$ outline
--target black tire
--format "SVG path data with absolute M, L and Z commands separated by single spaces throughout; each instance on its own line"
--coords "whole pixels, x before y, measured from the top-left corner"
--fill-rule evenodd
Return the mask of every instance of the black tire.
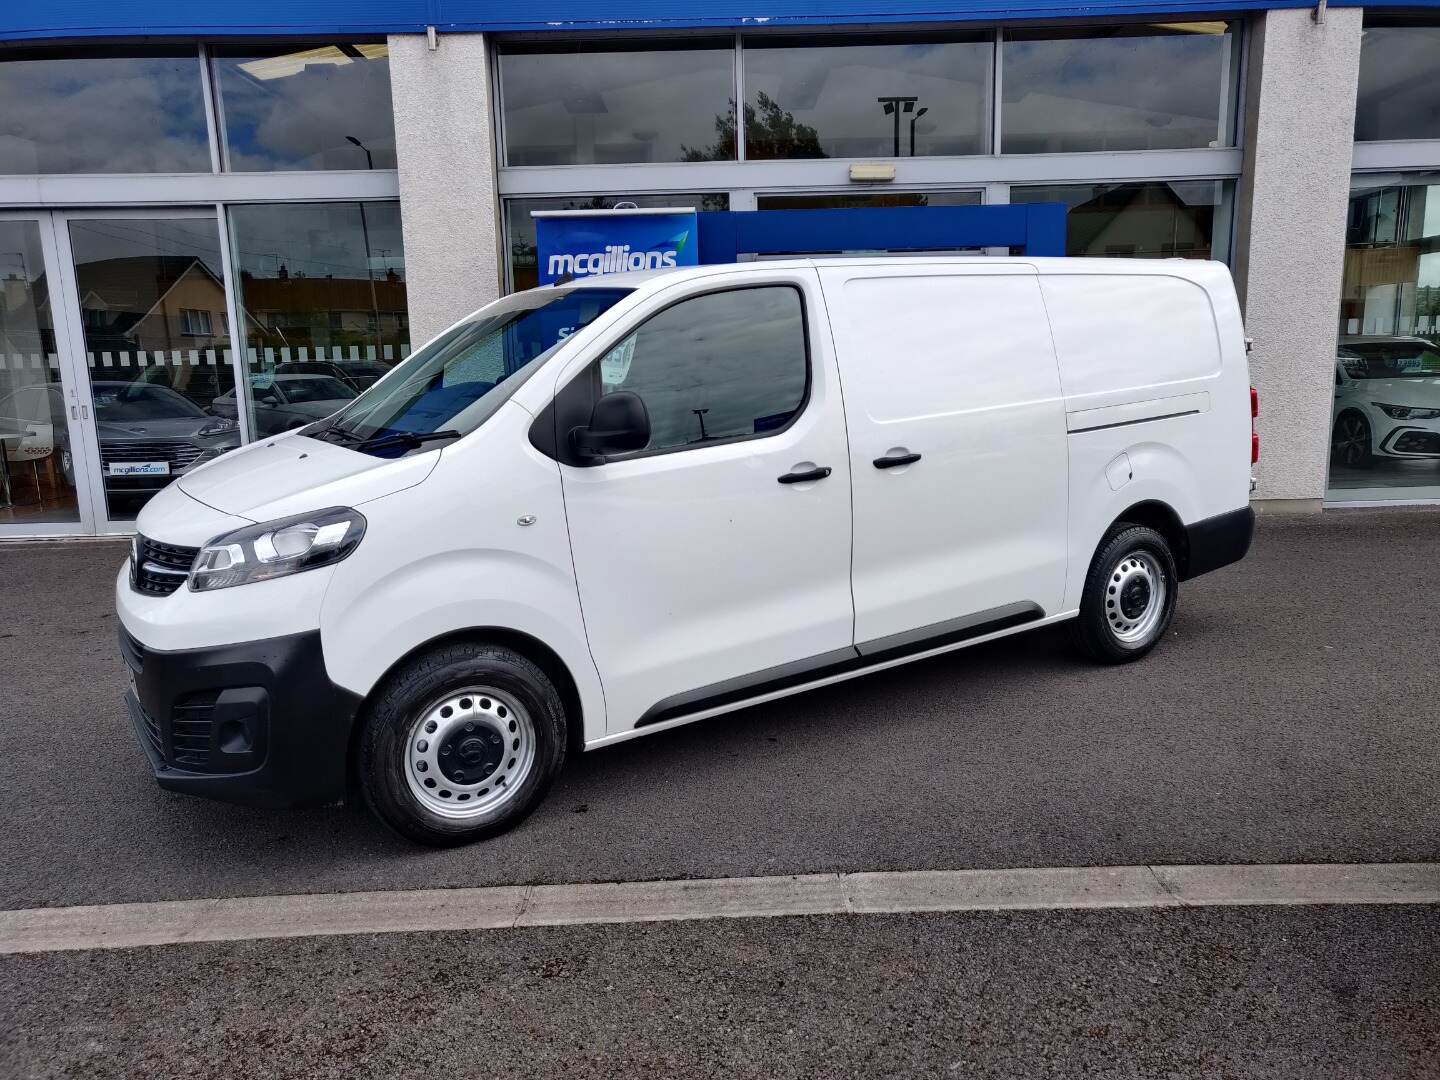
M 366 803 L 377 817 L 401 835 L 422 844 L 444 847 L 461 845 L 497 835 L 517 825 L 539 804 L 562 765 L 567 747 L 567 722 L 561 697 L 545 673 L 525 656 L 507 648 L 475 641 L 445 645 L 415 657 L 389 677 L 367 709 L 359 747 L 358 778 Z M 479 736 L 467 736 L 457 728 L 446 738 L 444 750 L 438 737 L 435 751 L 446 753 L 453 744 L 458 754 L 423 779 L 429 789 L 433 778 L 441 781 L 437 795 L 456 785 L 437 770 L 461 764 L 459 750 L 473 754 L 475 740 L 505 735 L 499 749 L 501 782 L 493 787 L 499 795 L 510 736 L 495 716 L 507 717 L 502 696 L 524 713 L 509 712 L 510 731 L 515 731 L 514 722 L 528 716 L 527 740 L 533 734 L 533 754 L 513 785 L 505 788 L 504 801 L 487 812 L 476 813 L 480 804 L 443 812 L 429 807 L 410 785 L 422 779 L 412 759 L 412 748 L 420 746 L 424 720 L 450 696 L 478 688 L 493 688 L 495 703 L 479 692 L 459 698 L 474 715 Z M 465 818 L 446 817 L 447 812 L 473 814 Z M 473 772 L 468 778 L 472 788 L 481 782 Z M 479 714 L 481 704 L 490 712 Z
M 1372 449 L 1373 444 L 1371 428 L 1365 416 L 1358 411 L 1348 410 L 1338 417 L 1332 430 L 1331 463 L 1343 467 L 1364 469 L 1372 467 L 1374 461 Z
M 1113 527 L 1102 541 L 1090 567 L 1082 594 L 1079 616 L 1071 623 L 1072 640 L 1082 654 L 1099 662 L 1117 664 L 1135 661 L 1150 652 L 1165 635 L 1172 619 L 1178 593 L 1178 576 L 1170 546 L 1163 536 L 1151 528 L 1122 522 Z M 1140 597 L 1148 604 L 1159 589 L 1146 583 L 1158 576 L 1164 588 L 1151 620 L 1149 607 L 1142 607 Z

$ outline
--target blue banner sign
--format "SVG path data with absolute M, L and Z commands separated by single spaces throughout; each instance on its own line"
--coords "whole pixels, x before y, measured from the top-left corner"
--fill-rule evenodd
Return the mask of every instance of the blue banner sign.
M 537 271 L 541 286 L 560 280 L 635 270 L 650 270 L 699 265 L 696 211 L 689 208 L 646 208 L 633 209 L 533 212 L 537 236 Z

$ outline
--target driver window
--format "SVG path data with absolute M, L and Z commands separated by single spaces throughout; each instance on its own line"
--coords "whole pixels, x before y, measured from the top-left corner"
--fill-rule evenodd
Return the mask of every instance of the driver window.
M 706 294 L 679 303 L 655 315 L 597 362 L 602 395 L 624 389 L 643 398 L 652 424 L 649 451 L 692 447 L 714 441 L 771 433 L 786 426 L 803 405 L 809 378 L 803 307 L 798 290 L 790 286 L 765 286 Z

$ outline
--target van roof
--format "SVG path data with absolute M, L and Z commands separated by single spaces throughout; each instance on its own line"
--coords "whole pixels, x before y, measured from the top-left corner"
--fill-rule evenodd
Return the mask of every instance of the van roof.
M 962 256 L 917 254 L 911 255 L 860 255 L 831 258 L 808 258 L 769 260 L 613 273 L 583 277 L 566 283 L 566 287 L 603 288 L 636 288 L 661 278 L 696 277 L 719 273 L 755 272 L 790 269 L 827 268 L 853 266 L 892 266 L 939 265 L 943 266 L 1012 264 L 1030 266 L 1041 272 L 1152 274 L 1192 277 L 1210 273 L 1225 264 L 1210 260 L 1176 258 L 1146 259 L 1091 257 L 1041 257 L 966 255 Z

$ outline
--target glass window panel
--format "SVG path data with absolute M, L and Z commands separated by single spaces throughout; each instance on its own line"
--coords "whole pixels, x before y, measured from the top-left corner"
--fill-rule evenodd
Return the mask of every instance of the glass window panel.
M 766 434 L 786 426 L 804 402 L 808 375 L 803 309 L 797 289 L 785 286 L 733 290 L 701 296 L 676 304 L 648 320 L 597 363 L 602 392 L 631 391 L 644 399 L 652 427 L 648 450 L 677 449 L 730 438 Z
M 1106 29 L 1005 31 L 1002 55 L 1002 153 L 1048 153 L 1209 147 L 1232 144 L 1234 67 L 1230 23 L 1214 22 Z
M 729 160 L 734 158 L 733 48 L 727 46 L 683 49 L 588 51 L 576 48 L 555 52 L 506 52 L 500 56 L 501 95 L 507 164 L 514 166 Z
M 775 45 L 746 40 L 744 52 L 746 157 L 750 159 L 967 155 L 989 152 L 991 67 L 994 48 L 988 36 L 961 40 L 866 44 Z
M 1101 256 L 1155 258 L 1182 257 L 1227 260 L 1230 212 L 1234 186 L 1232 181 L 1156 181 L 1120 184 L 1096 184 L 1011 187 L 1011 203 L 1061 202 L 1067 205 L 1067 254 L 1073 256 Z
M 234 394 L 234 376 L 225 319 L 226 301 L 216 224 L 213 218 L 117 218 L 71 220 L 69 230 L 85 339 L 85 366 L 89 377 L 108 515 L 112 520 L 132 518 L 154 493 L 190 470 L 239 445 L 240 434 L 232 417 L 224 416 L 223 401 Z M 205 312 L 213 332 L 202 336 L 187 332 L 185 311 Z
M 1440 498 L 1440 173 L 1357 175 L 1352 184 L 1334 383 L 1328 499 L 1335 501 Z
M 1362 40 L 1355 131 L 1356 141 L 1440 138 L 1440 81 L 1435 78 L 1436 57 L 1440 54 L 1440 26 L 1433 25 L 1366 25 Z
M 70 447 L 65 392 L 53 325 L 46 269 L 38 222 L 31 220 L 0 220 L 0 525 L 79 521 L 74 459 Z
M 37 49 L 6 53 L 0 61 L 0 174 L 206 172 L 211 170 L 200 64 L 196 48 L 181 50 L 128 50 L 123 54 L 99 50 Z
M 404 254 L 398 202 L 336 202 L 232 206 L 230 210 L 233 262 L 241 290 L 248 383 L 257 435 L 264 436 L 295 428 L 333 413 L 410 353 Z M 231 417 L 237 411 L 233 394 L 220 404 Z M 316 378 L 332 395 L 315 396 Z
M 387 45 L 380 43 L 289 46 L 279 49 L 215 48 L 212 63 L 224 134 L 227 168 L 236 171 L 396 169 L 395 138 Z
M 536 232 L 532 212 L 539 210 L 613 209 L 619 204 L 647 207 L 689 207 L 701 211 L 723 211 L 730 207 L 727 193 L 672 193 L 656 195 L 605 195 L 518 199 L 505 200 L 506 241 L 509 258 L 510 278 L 513 290 L 533 288 L 538 285 L 536 257 Z

